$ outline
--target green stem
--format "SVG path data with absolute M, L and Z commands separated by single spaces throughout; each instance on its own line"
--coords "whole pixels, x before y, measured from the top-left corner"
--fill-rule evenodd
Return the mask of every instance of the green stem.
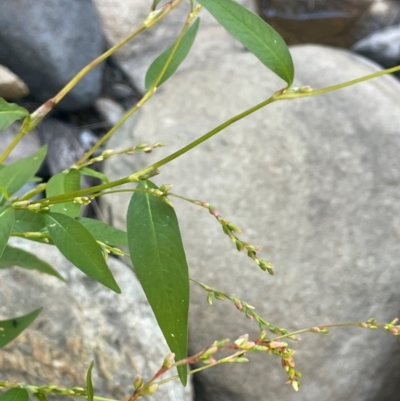
M 73 167 L 78 168 L 98 149 L 115 133 L 117 129 L 121 127 L 135 112 L 139 109 L 153 96 L 156 91 L 158 85 L 168 68 L 174 56 L 183 37 L 190 25 L 190 24 L 200 10 L 200 7 L 198 9 L 190 13 L 180 33 L 168 58 L 157 78 L 139 102 L 124 115 L 100 140 L 77 161 Z
M 30 116 L 28 115 L 25 119 L 22 125 L 20 130 L 10 143 L 5 150 L 0 156 L 0 164 L 2 164 L 12 151 L 22 138 L 29 132 Z
M 380 71 L 358 78 L 342 83 L 319 89 L 315 90 L 311 90 L 306 92 L 298 92 L 292 93 L 284 90 L 276 96 L 276 100 L 293 99 L 314 96 L 330 92 L 347 87 L 369 80 L 375 78 L 388 74 L 400 71 L 400 65 L 395 67 L 391 68 Z
M 360 327 L 360 322 L 350 322 L 346 323 L 332 324 L 325 325 L 321 325 L 315 326 L 300 330 L 288 333 L 284 335 L 278 336 L 273 338 L 272 341 L 279 340 L 283 338 L 286 338 L 300 334 L 310 332 L 319 333 L 315 331 L 314 331 L 316 327 L 322 330 L 323 329 L 329 328 L 344 327 L 352 327 L 350 326 Z M 378 323 L 377 326 L 379 326 Z
M 184 154 L 212 137 L 229 126 L 271 103 L 279 100 L 292 99 L 317 95 L 342 88 L 377 77 L 400 70 L 400 66 L 381 71 L 344 83 L 321 89 L 302 93 L 291 93 L 286 91 L 286 89 L 278 91 L 272 96 L 266 100 L 231 118 L 197 139 L 175 152 L 155 163 L 136 172 L 129 176 L 113 182 L 96 186 L 78 191 L 65 195 L 61 195 L 43 199 L 34 203 L 52 202 L 54 200 L 67 200 L 76 197 L 84 196 L 117 186 L 132 182 L 137 182 L 144 176 Z
M 30 125 L 30 130 L 36 127 L 40 122 L 56 104 L 60 102 L 66 95 L 84 76 L 101 63 L 125 45 L 139 34 L 151 27 L 164 17 L 183 0 L 173 0 L 165 5 L 160 9 L 154 12 L 150 12 L 145 21 L 142 25 L 129 35 L 90 63 L 86 66 L 76 75 L 70 81 L 56 96 L 49 100 L 35 111 L 32 115 L 32 122 Z
M 258 110 L 273 102 L 278 100 L 274 94 L 273 96 L 235 116 L 226 121 L 207 133 L 185 146 L 177 151 L 155 163 L 135 173 L 130 176 L 132 179 L 141 175 L 148 173 L 149 171 L 156 170 L 160 167 L 168 163 L 186 153 L 197 146 L 209 139 L 221 131 L 238 121 L 244 118 Z

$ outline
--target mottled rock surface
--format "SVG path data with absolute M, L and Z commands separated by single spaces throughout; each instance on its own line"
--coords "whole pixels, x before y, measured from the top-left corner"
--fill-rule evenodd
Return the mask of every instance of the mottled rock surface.
M 6 66 L 20 77 L 28 85 L 31 95 L 40 101 L 45 101 L 53 96 L 82 68 L 103 52 L 103 37 L 97 14 L 91 0 L 43 1 L 37 4 L 27 0 L 3 0 L 0 4 L 0 62 Z M 90 106 L 101 91 L 101 83 L 102 67 L 98 67 L 86 76 L 58 106 L 65 110 L 75 110 Z
M 191 152 L 161 168 L 157 183 L 173 183 L 175 193 L 207 201 L 217 206 L 222 215 L 243 229 L 242 240 L 261 246 L 260 256 L 272 261 L 276 266 L 274 278 L 262 272 L 243 254 L 238 254 L 215 220 L 204 210 L 172 198 L 179 218 L 192 277 L 236 296 L 255 306 L 260 314 L 274 324 L 294 330 L 321 324 L 365 320 L 374 317 L 384 322 L 400 315 L 400 160 L 400 116 L 397 107 L 400 85 L 393 77 L 387 76 L 330 94 L 298 100 L 278 102 L 237 123 Z M 398 400 L 399 390 L 400 352 L 396 338 L 385 332 L 350 328 L 333 330 L 328 336 L 305 334 L 301 343 L 295 343 L 297 367 L 304 375 L 299 393 L 285 385 L 286 376 L 276 357 L 259 355 L 248 365 L 220 366 L 196 375 L 198 401 L 256 401 L 270 399 L 285 401 L 313 401 L 350 400 L 355 401 Z M 207 52 L 191 71 L 183 70 L 179 76 L 165 84 L 141 111 L 134 131 L 121 129 L 109 146 L 122 149 L 135 143 L 162 141 L 169 145 L 143 158 L 124 157 L 107 162 L 106 171 L 111 180 L 122 177 L 171 153 L 233 116 L 263 100 L 285 85 L 270 73 L 250 54 L 233 50 L 218 57 Z M 346 51 L 316 46 L 292 47 L 296 70 L 296 84 L 320 88 L 374 72 L 377 66 Z M 190 345 L 193 352 L 217 339 L 234 338 L 246 332 L 255 337 L 258 327 L 224 301 L 208 307 L 204 292 L 197 287 L 192 287 Z M 104 201 L 114 223 L 123 228 L 130 194 L 124 193 L 107 197 Z
M 50 384 L 68 387 L 76 386 L 85 387 L 86 371 L 91 361 L 95 361 L 93 376 L 96 395 L 121 399 L 130 395 L 133 391 L 133 381 L 139 373 L 145 378 L 150 378 L 158 369 L 164 358 L 169 352 L 139 283 L 130 269 L 118 261 L 110 259 L 109 264 L 122 290 L 121 296 L 116 294 L 85 276 L 64 259 L 56 249 L 51 246 L 14 240 L 12 244 L 22 247 L 48 262 L 67 279 L 68 285 L 53 277 L 18 268 L 4 269 L 0 270 L 1 289 L 0 294 L 0 319 L 9 318 L 27 313 L 39 307 L 43 307 L 43 311 L 32 325 L 17 338 L 0 351 L 1 380 L 21 381 L 39 385 Z M 157 400 L 191 400 L 190 384 L 185 390 L 179 382 L 175 381 L 160 387 L 152 399 Z M 72 400 L 67 397 L 51 397 L 55 400 Z

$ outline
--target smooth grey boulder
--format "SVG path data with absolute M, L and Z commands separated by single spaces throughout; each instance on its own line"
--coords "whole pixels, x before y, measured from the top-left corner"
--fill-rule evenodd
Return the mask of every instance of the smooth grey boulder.
M 2 0 L 0 4 L 0 63 L 5 65 L 21 78 L 28 85 L 31 95 L 43 102 L 52 97 L 82 68 L 103 52 L 103 37 L 97 14 L 91 0 L 43 1 L 37 4 L 27 0 Z M 76 110 L 90 106 L 100 93 L 102 80 L 102 67 L 100 66 L 89 73 L 70 93 L 60 104 L 59 108 L 70 111 Z
M 395 25 L 375 32 L 356 43 L 352 48 L 353 51 L 371 59 L 384 67 L 389 68 L 398 65 L 400 62 L 400 25 Z
M 133 394 L 133 381 L 139 373 L 144 380 L 149 379 L 160 367 L 164 358 L 169 352 L 139 283 L 129 267 L 114 259 L 109 259 L 109 265 L 122 291 L 121 295 L 116 294 L 90 279 L 64 259 L 55 247 L 13 238 L 11 244 L 29 251 L 52 265 L 69 283 L 64 283 L 56 278 L 35 271 L 18 268 L 0 269 L 0 319 L 23 315 L 39 307 L 44 308 L 34 323 L 12 342 L 0 350 L 1 379 L 39 385 L 53 384 L 62 387 L 85 387 L 86 370 L 94 359 L 93 380 L 96 395 L 121 399 Z M 186 401 L 191 400 L 191 384 L 185 388 L 176 380 L 160 387 L 151 399 Z M 75 399 L 62 396 L 51 396 L 56 401 Z
M 387 322 L 400 315 L 400 117 L 397 109 L 400 83 L 392 77 L 387 76 L 321 96 L 275 103 L 237 123 L 187 154 L 163 167 L 154 182 L 175 184 L 172 192 L 215 204 L 222 215 L 243 229 L 240 239 L 262 247 L 258 255 L 275 263 L 275 277 L 264 273 L 244 254 L 239 254 L 213 217 L 206 210 L 172 198 L 179 218 L 191 276 L 219 290 L 231 293 L 253 305 L 261 316 L 280 327 L 296 330 L 323 324 L 360 321 L 373 317 L 382 322 Z M 383 330 L 374 331 L 357 328 L 332 329 L 330 335 L 304 334 L 300 343 L 289 343 L 296 351 L 296 368 L 303 373 L 302 386 L 297 394 L 286 383 L 286 376 L 278 358 L 272 355 L 253 355 L 249 364 L 217 366 L 195 375 L 196 399 L 202 401 L 317 401 L 350 400 L 354 401 L 399 400 L 400 349 L 396 338 Z M 267 98 L 285 85 L 249 53 L 231 51 L 218 57 L 211 57 L 206 53 L 196 67 L 167 82 L 140 112 L 135 130 L 122 128 L 108 146 L 114 149 L 125 148 L 135 143 L 161 141 L 169 145 L 143 157 L 123 157 L 107 161 L 105 171 L 110 179 L 120 178 L 171 153 L 230 118 Z M 377 65 L 347 51 L 310 45 L 291 48 L 296 68 L 295 86 L 309 85 L 317 89 L 375 72 Z M 191 298 L 190 347 L 193 353 L 217 339 L 232 338 L 249 332 L 252 339 L 258 334 L 257 324 L 248 320 L 231 304 L 216 301 L 212 308 L 207 304 L 205 292 L 193 285 Z M 115 224 L 123 228 L 130 193 L 121 193 L 105 197 L 103 201 Z

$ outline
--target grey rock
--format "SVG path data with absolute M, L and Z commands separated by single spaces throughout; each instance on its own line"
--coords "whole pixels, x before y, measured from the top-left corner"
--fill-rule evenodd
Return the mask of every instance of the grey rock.
M 400 314 L 400 246 L 400 158 L 400 115 L 396 109 L 400 85 L 393 77 L 386 76 L 326 95 L 276 103 L 235 124 L 189 153 L 163 167 L 155 182 L 174 184 L 173 192 L 215 204 L 222 215 L 244 230 L 239 238 L 261 247 L 260 256 L 273 262 L 276 267 L 274 278 L 262 272 L 243 254 L 239 254 L 208 211 L 172 198 L 179 218 L 191 276 L 219 290 L 231 293 L 255 306 L 262 317 L 279 326 L 295 330 L 322 324 L 367 320 L 370 316 L 386 323 Z M 253 355 L 249 364 L 219 366 L 195 375 L 197 398 L 202 401 L 256 401 L 270 399 L 286 401 L 307 401 L 350 400 L 355 401 L 398 400 L 399 390 L 400 350 L 396 338 L 383 331 L 369 331 L 358 328 L 334 329 L 329 335 L 305 334 L 301 343 L 290 343 L 296 351 L 297 369 L 303 373 L 302 386 L 298 394 L 285 384 L 286 375 L 275 356 Z M 285 85 L 269 72 L 250 54 L 232 51 L 219 57 L 211 57 L 208 52 L 192 71 L 184 71 L 174 83 L 167 82 L 139 114 L 135 131 L 122 128 L 109 145 L 117 150 L 133 143 L 161 141 L 169 145 L 141 158 L 123 157 L 107 162 L 105 172 L 111 180 L 125 176 L 171 153 L 235 115 L 262 101 Z M 379 69 L 376 65 L 346 51 L 317 46 L 300 46 L 292 48 L 296 71 L 296 86 L 305 85 L 320 88 L 371 73 Z M 232 338 L 248 332 L 253 339 L 257 334 L 257 324 L 248 320 L 227 302 L 217 302 L 211 307 L 207 305 L 204 292 L 194 285 L 191 296 L 190 347 L 193 353 L 217 339 Z M 129 194 L 121 193 L 103 198 L 105 209 L 117 226 L 124 227 Z
M 26 82 L 32 95 L 40 101 L 44 101 L 56 95 L 59 90 L 80 70 L 100 54 L 103 50 L 103 38 L 96 11 L 90 0 L 50 1 L 42 1 L 39 5 L 28 0 L 5 0 L 0 2 L 0 62 L 10 69 Z M 101 90 L 101 83 L 102 67 L 98 67 L 86 76 L 61 103 L 59 107 L 65 110 L 76 110 L 91 105 Z
M 400 25 L 395 25 L 375 32 L 356 43 L 352 48 L 353 51 L 369 58 L 387 68 L 392 67 L 400 63 Z
M 40 147 L 40 141 L 37 130 L 33 130 L 33 131 L 23 137 L 8 157 L 5 162 L 7 164 L 12 163 L 24 157 L 30 156 L 37 151 Z M 8 128 L 0 133 L 1 137 L 0 146 L 0 152 L 4 152 L 11 143 L 19 131 L 21 127 L 21 122 L 16 122 Z
M 106 97 L 101 97 L 96 100 L 95 105 L 96 109 L 101 115 L 108 124 L 112 126 L 118 123 L 118 121 L 122 118 L 125 113 L 124 108 L 118 103 L 113 100 Z
M 20 98 L 28 94 L 29 91 L 25 83 L 8 69 L 0 64 L 0 97 L 11 100 Z
M 173 43 L 181 30 L 189 10 L 187 1 L 182 3 L 152 29 L 146 30 L 116 53 L 116 59 L 124 70 L 140 90 L 144 90 L 144 80 L 146 72 L 151 62 Z M 100 16 L 107 41 L 111 46 L 122 40 L 143 23 L 150 9 L 150 3 L 139 0 L 94 0 Z M 200 13 L 202 30 L 205 27 L 219 28 L 218 24 L 205 9 Z M 224 29 L 215 29 L 206 42 L 199 36 L 195 42 L 203 41 L 202 46 L 215 46 L 216 38 L 225 34 Z M 238 2 L 253 10 L 256 10 L 256 0 L 239 0 Z M 232 38 L 230 45 L 235 42 Z
M 355 41 L 360 40 L 369 35 L 375 32 L 400 23 L 400 3 L 393 1 L 382 1 L 376 0 L 371 3 L 371 5 L 367 12 L 359 19 L 353 30 L 353 34 Z
M 48 145 L 48 151 L 46 159 L 50 175 L 53 175 L 70 167 L 84 154 L 85 150 L 80 140 L 80 132 L 79 128 L 67 123 L 51 118 L 49 118 L 42 121 L 38 128 L 39 135 L 41 143 Z
M 145 379 L 150 378 L 160 366 L 164 358 L 169 352 L 142 290 L 131 269 L 114 259 L 109 259 L 109 264 L 122 290 L 122 295 L 117 295 L 85 276 L 64 259 L 54 247 L 20 240 L 12 240 L 12 245 L 21 247 L 46 260 L 67 279 L 68 285 L 53 277 L 36 272 L 15 268 L 1 270 L 0 313 L 1 319 L 17 316 L 27 313 L 38 307 L 43 307 L 43 311 L 32 325 L 13 341 L 0 351 L 0 363 L 2 367 L 2 380 L 21 381 L 37 385 L 52 384 L 69 387 L 74 386 L 85 387 L 86 371 L 91 361 L 95 361 L 93 379 L 96 395 L 121 399 L 130 395 L 133 391 L 132 382 L 139 373 Z M 151 399 L 158 400 L 190 401 L 190 385 L 185 389 L 175 380 L 161 387 Z M 62 397 L 50 398 L 59 401 L 69 401 L 76 398 Z

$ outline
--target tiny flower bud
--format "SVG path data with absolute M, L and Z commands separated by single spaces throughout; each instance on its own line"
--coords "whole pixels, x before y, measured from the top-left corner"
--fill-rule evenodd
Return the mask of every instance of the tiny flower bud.
M 225 340 L 218 341 L 214 341 L 213 345 L 218 347 L 219 348 L 224 346 L 228 344 L 230 340 L 228 339 L 223 339 Z
M 239 345 L 239 348 L 245 350 L 252 350 L 256 344 L 252 341 L 245 341 Z
M 165 358 L 162 366 L 166 368 L 171 368 L 173 365 L 175 361 L 174 359 L 176 354 L 172 353 L 165 357 Z
M 207 296 L 207 301 L 211 306 L 213 302 L 213 297 L 212 293 L 209 293 Z
M 143 395 L 150 395 L 154 394 L 157 390 L 159 385 L 155 383 L 153 384 L 148 387 L 143 391 Z
M 36 204 L 31 204 L 27 206 L 27 209 L 33 211 L 38 211 L 42 210 L 42 208 L 40 204 L 38 203 L 34 203 Z
M 219 214 L 215 206 L 211 205 L 209 205 L 209 210 L 210 214 L 215 215 L 213 216 L 218 216 Z
M 269 262 L 263 259 L 260 259 L 259 261 L 259 265 L 262 270 L 265 271 L 268 269 L 272 269 L 273 267 L 273 265 Z
M 252 350 L 255 351 L 268 351 L 269 349 L 268 347 L 259 345 L 255 345 Z
M 293 389 L 297 392 L 299 389 L 299 383 L 296 381 L 292 381 L 292 384 L 291 382 Z
M 235 240 L 236 247 L 239 252 L 243 250 L 244 248 L 245 250 L 245 246 L 242 241 L 241 241 L 237 239 L 238 240 Z
M 245 363 L 250 361 L 246 358 L 243 357 L 239 357 L 237 358 L 231 362 L 240 363 Z
M 226 298 L 223 294 L 216 292 L 214 292 L 214 295 L 217 300 L 225 300 Z
M 243 310 L 243 306 L 241 302 L 239 301 L 241 300 L 235 299 L 234 302 L 237 309 L 241 311 Z
M 273 349 L 274 348 L 285 348 L 289 345 L 287 343 L 279 341 L 272 341 L 269 345 L 269 347 Z
M 141 376 L 140 375 L 135 378 L 137 379 L 135 379 L 133 384 L 135 389 L 140 389 L 143 385 L 143 381 Z
M 212 357 L 210 357 L 210 358 L 202 360 L 202 363 L 206 365 L 214 365 L 217 361 Z
M 163 184 L 159 189 L 165 194 L 174 186 L 171 184 Z
M 114 150 L 108 149 L 106 150 L 104 150 L 101 154 L 102 157 L 105 158 L 106 158 L 113 154 Z
M 201 355 L 201 359 L 208 359 L 210 356 L 218 351 L 218 347 L 217 346 L 213 346 L 209 348 Z
M 233 232 L 241 232 L 241 229 L 235 225 L 232 224 L 228 222 L 227 227 L 228 225 L 229 230 L 231 230 Z

